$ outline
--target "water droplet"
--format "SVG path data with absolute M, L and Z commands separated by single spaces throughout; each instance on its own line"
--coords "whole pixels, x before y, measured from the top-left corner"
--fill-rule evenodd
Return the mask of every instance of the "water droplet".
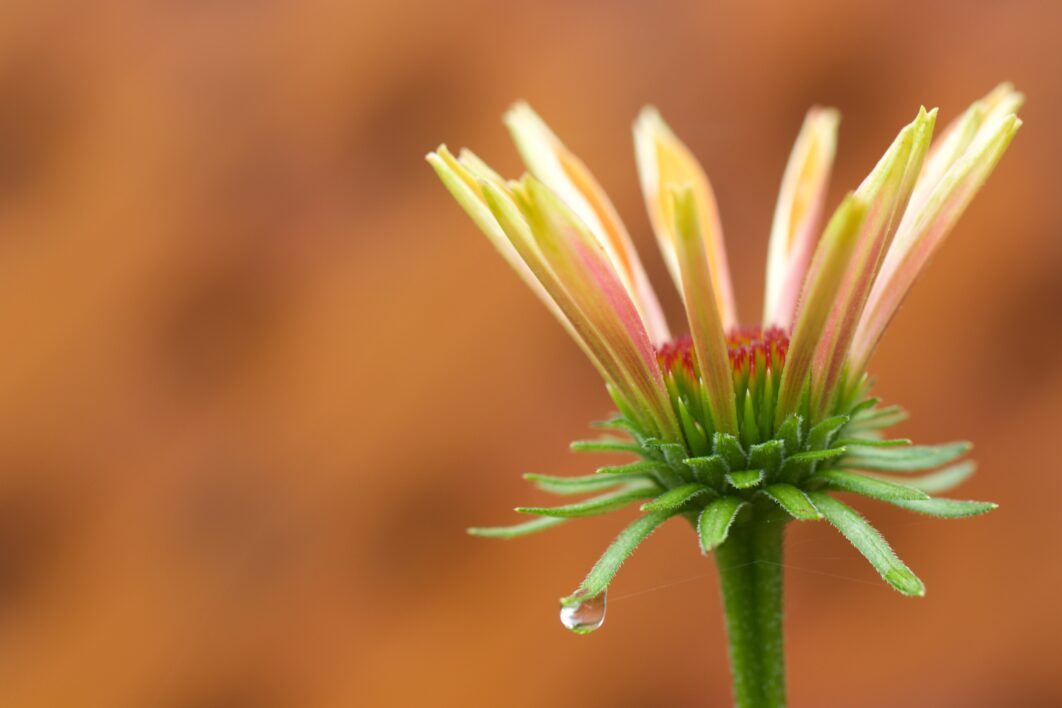
M 607 601 L 605 590 L 596 596 L 570 606 L 562 606 L 560 610 L 560 620 L 565 627 L 578 634 L 588 634 L 600 628 L 604 621 Z M 572 597 L 578 597 L 582 591 Z

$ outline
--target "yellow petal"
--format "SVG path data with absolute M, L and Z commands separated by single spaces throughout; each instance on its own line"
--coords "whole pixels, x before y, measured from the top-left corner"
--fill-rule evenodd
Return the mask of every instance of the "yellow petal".
M 676 250 L 675 218 L 673 201 L 670 197 L 670 186 L 689 185 L 692 190 L 698 218 L 698 227 L 703 239 L 716 303 L 724 328 L 728 330 L 736 324 L 736 313 L 721 225 L 715 198 L 706 174 L 687 147 L 669 129 L 655 109 L 646 107 L 641 113 L 634 127 L 635 150 L 642 188 L 651 222 L 666 263 L 678 290 L 682 291 L 681 276 Z
M 787 330 L 791 327 L 801 286 L 821 227 L 822 212 L 835 153 L 839 115 L 835 109 L 813 108 L 808 112 L 789 159 L 784 175 L 772 226 L 768 255 L 765 300 L 763 322 L 765 326 L 776 326 Z
M 569 151 L 538 115 L 525 103 L 517 103 L 506 113 L 505 120 L 523 160 L 532 174 L 563 200 L 599 242 L 646 324 L 652 341 L 658 345 L 670 340 L 670 334 L 656 295 L 651 286 L 629 235 L 616 210 L 599 184 L 582 161 Z

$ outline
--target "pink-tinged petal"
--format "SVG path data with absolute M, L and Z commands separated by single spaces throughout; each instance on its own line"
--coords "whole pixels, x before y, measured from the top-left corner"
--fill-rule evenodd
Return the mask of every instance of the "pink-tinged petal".
M 646 416 L 640 424 L 670 440 L 679 440 L 678 424 L 667 400 L 666 389 L 641 319 L 596 241 L 563 203 L 537 180 L 526 176 L 511 193 L 486 181 L 481 184 L 488 203 L 515 248 L 568 319 L 607 374 L 606 379 L 631 405 L 632 409 Z
M 869 205 L 868 213 L 842 284 L 815 352 L 812 367 L 812 383 L 810 391 L 810 412 L 815 417 L 823 414 L 840 382 L 854 334 L 886 247 L 890 241 L 910 198 L 930 144 L 935 123 L 936 110 L 927 113 L 923 107 L 914 121 L 902 130 L 882 158 L 856 191 L 856 195 Z M 852 371 L 853 378 L 858 379 L 862 371 Z
M 557 300 L 558 289 L 544 287 L 544 283 L 551 283 L 548 272 L 541 277 L 540 257 L 533 252 L 522 251 L 513 244 L 534 243 L 530 231 L 508 193 L 501 178 L 471 153 L 462 151 L 460 160 L 456 160 L 444 145 L 429 155 L 426 159 L 436 171 L 442 182 L 502 255 L 557 319 L 607 382 L 615 385 L 621 373 L 607 357 L 607 353 L 592 336 L 585 336 L 585 327 L 581 333 L 566 312 L 573 312 L 572 306 L 562 307 L 560 303 L 569 304 L 562 298 Z M 492 189 L 497 191 L 492 209 L 488 195 Z M 538 265 L 538 275 L 529 266 L 529 262 Z M 522 237 L 512 234 L 523 233 Z
M 1018 111 L 1024 101 L 1024 96 L 1014 90 L 1010 83 L 1002 83 L 981 99 L 975 102 L 960 116 L 951 122 L 934 142 L 927 156 L 924 169 L 918 181 L 908 210 L 919 210 L 946 172 L 967 150 L 980 130 L 986 125 Z
M 867 215 L 867 204 L 853 193 L 845 198 L 828 223 L 814 255 L 811 269 L 816 275 L 805 282 L 801 303 L 787 353 L 778 395 L 776 411 L 776 424 L 780 424 L 790 413 L 796 412 L 811 370 L 814 353 L 831 313 L 833 303 L 840 289 Z
M 816 107 L 808 112 L 787 164 L 773 221 L 769 245 L 763 322 L 765 326 L 775 326 L 787 330 L 792 326 L 799 295 L 821 226 L 824 203 L 835 153 L 839 115 L 836 110 Z
M 483 163 L 463 150 L 460 162 L 454 157 L 444 144 L 425 157 L 450 193 L 487 237 L 490 242 L 539 298 L 564 325 L 571 326 L 512 245 L 488 206 L 477 179 L 494 178 L 499 185 L 504 182 Z
M 691 185 L 696 202 L 700 232 L 703 236 L 716 304 L 725 329 L 729 330 L 736 325 L 736 311 L 722 230 L 715 198 L 706 174 L 687 147 L 674 135 L 654 108 L 645 108 L 634 125 L 635 150 L 640 179 L 651 223 L 666 263 L 677 287 L 682 292 L 681 275 L 676 252 L 676 243 L 674 205 L 669 192 L 670 185 Z
M 729 359 L 726 336 L 713 294 L 711 275 L 705 252 L 705 239 L 700 230 L 701 221 L 697 212 L 696 198 L 691 185 L 671 188 L 671 197 L 674 202 L 673 212 L 675 216 L 676 254 L 679 266 L 682 291 L 684 296 L 693 344 L 715 426 L 720 432 L 737 434 L 738 426 L 733 385 L 733 370 Z
M 654 414 L 661 434 L 671 440 L 681 440 L 681 435 L 653 349 L 641 319 L 633 303 L 617 277 L 601 246 L 563 202 L 538 180 L 526 175 L 522 183 L 524 200 L 521 205 L 543 255 L 569 293 L 605 339 L 611 350 L 623 366 L 631 383 L 643 394 L 643 402 Z
M 982 122 L 974 138 L 952 162 L 937 181 L 925 190 L 920 179 L 910 206 L 904 215 L 894 240 L 885 256 L 882 266 L 869 296 L 865 312 L 857 328 L 850 358 L 850 365 L 857 369 L 863 369 L 887 326 L 918 276 L 994 168 L 1022 123 L 1015 114 L 997 115 L 993 109 L 992 117 Z M 1016 99 L 998 104 L 1003 106 L 1014 105 Z
M 582 161 L 569 151 L 538 115 L 525 103 L 518 103 L 507 112 L 505 119 L 515 143 L 529 170 L 564 202 L 597 239 L 638 310 L 655 345 L 670 341 L 670 334 L 661 308 L 629 235 L 616 210 L 599 184 Z

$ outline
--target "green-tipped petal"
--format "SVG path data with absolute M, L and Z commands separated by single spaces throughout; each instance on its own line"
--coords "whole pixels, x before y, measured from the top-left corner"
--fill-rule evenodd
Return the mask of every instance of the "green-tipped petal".
M 886 327 L 918 276 L 993 170 L 1023 122 L 1014 114 L 1023 98 L 1005 85 L 985 98 L 987 105 L 972 107 L 956 128 L 947 132 L 947 142 L 935 150 L 923 178 L 919 180 L 909 208 L 903 216 L 895 237 L 885 256 L 854 338 L 850 359 L 853 368 L 863 369 Z
M 724 328 L 728 331 L 736 322 L 736 312 L 722 230 L 715 198 L 706 174 L 687 147 L 679 141 L 654 108 L 646 107 L 640 114 L 634 126 L 635 152 L 640 179 L 651 223 L 670 273 L 680 293 L 684 293 L 681 276 L 674 229 L 675 215 L 668 190 L 670 185 L 689 185 L 694 194 L 699 230 L 702 235 L 717 309 Z
M 528 104 L 520 102 L 514 105 L 505 115 L 505 122 L 524 161 L 530 171 L 568 205 L 599 243 L 644 320 L 651 339 L 656 346 L 670 340 L 670 335 L 660 306 L 628 233 L 616 210 L 599 184 L 582 161 L 570 152 Z
M 684 294 L 692 339 L 701 375 L 704 381 L 715 427 L 725 433 L 736 434 L 738 426 L 732 377 L 732 367 L 729 359 L 724 325 L 714 299 L 711 272 L 705 253 L 705 239 L 700 229 L 701 221 L 697 214 L 697 204 L 692 185 L 671 187 L 670 199 L 675 220 L 674 228 L 676 252 L 680 274 L 680 286 Z
M 811 409 L 813 415 L 822 415 L 829 405 L 842 376 L 844 365 L 848 358 L 850 346 L 884 253 L 906 207 L 930 144 L 937 110 L 927 112 L 923 107 L 913 122 L 902 129 L 886 153 L 855 192 L 868 204 L 868 213 L 836 299 L 833 303 L 816 349 L 812 366 Z M 859 376 L 863 371 L 854 369 L 853 374 Z M 813 271 L 808 278 L 817 277 Z
M 800 308 L 789 346 L 780 386 L 776 410 L 776 424 L 780 424 L 789 415 L 796 412 L 806 380 L 811 372 L 813 356 L 841 285 L 867 213 L 867 204 L 856 195 L 849 194 L 832 217 L 816 250 L 811 269 L 816 275 L 805 282 Z

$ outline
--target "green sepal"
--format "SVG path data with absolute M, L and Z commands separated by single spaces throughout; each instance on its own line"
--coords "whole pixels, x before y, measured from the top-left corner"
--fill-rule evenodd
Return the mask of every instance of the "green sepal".
M 667 464 L 673 467 L 681 468 L 685 467 L 684 461 L 689 455 L 685 447 L 678 443 L 661 441 L 654 439 L 649 439 L 644 443 L 647 448 L 658 450 Z
M 751 467 L 764 470 L 765 474 L 772 476 L 779 472 L 785 457 L 786 445 L 782 440 L 775 439 L 751 447 L 749 453 L 749 463 Z
M 910 416 L 901 406 L 893 405 L 882 408 L 872 408 L 861 412 L 853 417 L 850 426 L 853 430 L 871 430 L 889 427 L 905 420 Z
M 642 505 L 641 511 L 675 510 L 681 507 L 693 498 L 712 491 L 705 485 L 694 483 L 690 483 L 669 490 L 660 495 L 653 500 Z
M 895 448 L 867 448 L 859 451 L 859 455 L 851 455 L 842 462 L 843 466 L 860 469 L 890 471 L 915 471 L 931 469 L 950 462 L 968 452 L 972 446 L 967 442 L 956 442 L 934 446 L 914 446 Z
M 571 477 L 566 477 L 532 473 L 525 473 L 522 478 L 534 482 L 538 488 L 551 493 L 563 495 L 579 494 L 593 492 L 623 484 L 628 484 L 631 480 L 632 475 L 590 475 Z
M 833 438 L 849 421 L 849 417 L 845 414 L 828 418 L 813 426 L 809 432 L 808 437 L 807 446 L 809 450 L 823 450 L 829 448 Z
M 917 513 L 944 518 L 959 518 L 980 515 L 997 508 L 997 504 L 990 502 L 973 501 L 933 498 L 926 500 L 917 501 L 901 500 L 889 500 L 889 503 Z
M 572 504 L 553 507 L 518 507 L 514 510 L 519 513 L 553 517 L 579 517 L 596 515 L 606 513 L 622 507 L 634 501 L 655 496 L 659 491 L 654 487 L 645 486 L 632 489 L 627 488 Z
M 936 494 L 949 491 L 962 483 L 976 470 L 976 463 L 970 459 L 925 475 L 914 477 L 904 477 L 902 483 L 910 487 L 919 489 L 929 494 Z M 882 477 L 894 481 L 900 481 L 886 477 Z
M 570 606 L 596 596 L 605 590 L 622 564 L 645 539 L 659 526 L 678 512 L 674 510 L 652 512 L 639 518 L 623 530 L 594 565 L 575 593 L 561 599 L 561 605 Z
M 738 497 L 726 496 L 711 502 L 701 513 L 698 518 L 697 525 L 701 548 L 703 553 L 707 553 L 726 540 L 731 526 L 746 502 Z
M 637 441 L 642 435 L 641 429 L 622 415 L 618 415 L 606 420 L 592 422 L 589 426 L 598 429 L 624 431 L 634 436 Z
M 714 436 L 713 441 L 713 447 L 714 453 L 720 455 L 731 469 L 742 469 L 748 464 L 748 460 L 744 450 L 738 439 L 734 436 L 729 434 L 717 432 Z
M 822 450 L 806 450 L 790 455 L 786 458 L 786 463 L 795 462 L 813 462 L 831 459 L 845 455 L 847 451 L 845 447 L 838 447 Z
M 742 421 L 739 432 L 742 445 L 746 448 L 760 441 L 760 433 L 756 418 L 752 393 L 750 391 L 744 398 Z
M 866 438 L 849 438 L 838 440 L 833 444 L 838 446 L 855 447 L 893 447 L 910 446 L 913 442 L 909 439 L 904 438 L 896 439 L 877 439 L 868 437 Z
M 527 535 L 548 529 L 566 522 L 568 518 L 558 517 L 543 517 L 515 525 L 498 527 L 471 527 L 465 530 L 470 535 L 482 537 L 508 539 Z
M 831 524 L 837 528 L 860 552 L 889 584 L 902 594 L 910 596 L 921 596 L 925 594 L 924 584 L 895 554 L 887 542 L 863 517 L 850 507 L 824 492 L 809 492 L 808 495 L 812 502 Z
M 717 488 L 722 485 L 725 474 L 729 471 L 729 467 L 720 455 L 711 455 L 711 456 L 688 458 L 684 461 L 692 470 L 696 480 L 704 484 Z
M 662 470 L 667 469 L 667 465 L 661 462 L 650 460 L 642 460 L 621 465 L 605 466 L 597 469 L 595 474 L 602 475 L 652 475 L 658 473 Z
M 701 425 L 691 415 L 684 397 L 677 397 L 676 401 L 679 414 L 679 419 L 690 450 L 695 455 L 705 455 L 711 453 L 711 444 Z
M 643 450 L 641 446 L 636 443 L 631 441 L 608 437 L 604 437 L 598 439 L 573 441 L 570 445 L 570 450 L 581 452 L 592 452 L 611 453 L 618 452 L 642 454 Z
M 849 412 L 849 416 L 854 420 L 858 418 L 861 414 L 877 405 L 880 401 L 880 398 L 874 397 L 869 397 L 854 405 Z
M 791 414 L 784 420 L 775 433 L 775 437 L 783 441 L 787 452 L 794 452 L 801 449 L 802 441 L 802 427 L 803 421 L 802 417 L 796 414 Z
M 764 480 L 765 476 L 764 470 L 760 469 L 754 470 L 745 470 L 732 472 L 726 475 L 726 480 L 732 487 L 743 490 L 753 488 L 757 486 Z
M 762 492 L 780 506 L 796 520 L 818 520 L 823 518 L 822 514 L 817 510 L 804 491 L 792 485 L 781 483 L 769 485 Z
M 929 495 L 922 491 L 878 478 L 866 476 L 838 469 L 830 469 L 817 474 L 811 479 L 824 482 L 831 488 L 850 492 L 871 498 L 889 501 L 894 500 L 924 500 L 929 499 Z

